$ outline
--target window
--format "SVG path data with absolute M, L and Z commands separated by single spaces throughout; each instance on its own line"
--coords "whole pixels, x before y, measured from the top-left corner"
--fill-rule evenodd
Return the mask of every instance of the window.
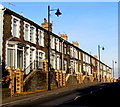
M 31 25 L 30 30 L 30 41 L 33 43 L 37 42 L 35 41 L 36 37 L 35 32 L 35 27 L 32 27 Z
M 70 56 L 73 57 L 73 47 L 70 47 Z
M 38 41 L 39 45 L 44 47 L 44 32 L 39 30 L 38 33 L 38 38 L 39 40 Z
M 79 60 L 81 60 L 81 52 L 79 50 Z
M 45 52 L 39 50 L 38 53 L 38 67 L 40 68 L 44 67 L 41 65 L 44 65 L 42 63 L 44 58 L 45 60 Z
M 17 50 L 17 66 L 18 68 L 22 68 L 23 66 L 23 51 L 21 50 Z
M 52 35 L 51 37 L 51 48 L 54 49 L 55 49 L 55 39 Z
M 64 54 L 68 53 L 67 52 L 67 48 L 65 43 L 64 45 Z
M 12 49 L 8 48 L 7 51 L 7 66 L 11 67 L 15 67 L 15 49 Z
M 83 60 L 85 63 L 87 59 L 86 58 L 86 54 L 83 53 Z
M 36 61 L 35 63 L 36 57 L 36 48 L 35 47 L 31 47 L 30 50 L 30 64 L 31 62 L 32 66 L 30 66 L 32 70 L 34 67 L 34 70 L 36 66 L 35 65 Z
M 78 59 L 78 52 L 74 47 L 74 58 Z
M 79 72 L 81 72 L 81 62 L 79 65 Z
M 64 59 L 64 70 L 67 71 L 67 61 L 68 60 Z
M 60 67 L 60 58 L 61 57 L 57 56 L 57 68 L 59 71 Z
M 19 37 L 20 33 L 19 35 L 20 27 L 20 19 L 17 18 L 13 16 L 12 21 L 12 35 L 19 38 Z
M 51 54 L 50 59 L 51 64 L 51 68 L 54 68 L 55 70 L 55 55 L 53 54 Z
M 56 49 L 59 53 L 59 40 L 60 39 L 56 38 Z
M 23 54 L 24 49 L 23 46 L 22 46 L 18 44 L 19 45 L 13 44 L 12 43 L 7 45 L 8 46 L 7 49 L 7 66 L 13 67 L 16 68 L 24 68 L 23 62 L 24 60 L 24 56 L 23 58 L 24 52 Z
M 59 42 L 60 47 L 59 45 L 60 51 L 61 53 L 62 51 L 62 42 Z
M 33 42 L 34 42 L 33 38 L 34 34 L 34 28 L 32 27 L 30 27 L 30 41 Z
M 83 64 L 83 71 L 87 71 L 86 66 L 87 65 Z
M 29 41 L 29 35 L 30 25 L 25 22 L 23 23 L 25 23 L 24 26 L 24 39 L 27 41 Z

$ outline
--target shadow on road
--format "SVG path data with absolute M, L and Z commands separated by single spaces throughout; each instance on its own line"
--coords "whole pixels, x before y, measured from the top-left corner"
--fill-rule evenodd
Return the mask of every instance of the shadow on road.
M 78 106 L 76 107 L 80 106 L 84 106 L 89 107 L 93 106 L 98 107 L 98 106 L 102 107 L 106 107 L 110 106 L 115 107 L 119 107 L 120 105 L 120 82 L 115 82 L 117 83 L 104 83 L 100 85 L 96 86 L 91 86 L 83 90 L 82 89 L 78 90 L 76 90 L 78 94 L 74 100 L 73 98 L 73 100 L 60 105 L 58 106 L 74 106 L 72 107 Z

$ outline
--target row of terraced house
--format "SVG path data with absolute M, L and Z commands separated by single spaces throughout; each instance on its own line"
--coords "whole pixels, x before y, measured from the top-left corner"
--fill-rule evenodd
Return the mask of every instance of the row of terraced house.
M 44 17 L 44 21 L 41 25 L 41 26 L 17 13 L 11 10 L 4 7 L 4 6 L 0 5 L 0 58 L 3 69 L 9 67 L 16 69 L 16 68 L 20 68 L 26 75 L 30 73 L 31 69 L 43 69 L 43 61 L 48 59 L 48 23 L 46 19 Z M 83 75 L 91 75 L 99 78 L 99 80 L 105 77 L 106 78 L 111 78 L 112 74 L 112 68 L 97 59 L 97 57 L 91 55 L 79 48 L 79 43 L 75 41 L 76 42 L 69 43 L 67 34 L 63 34 L 57 35 L 52 32 L 52 24 L 50 24 L 50 41 L 51 39 L 50 45 L 51 49 L 50 50 L 50 57 L 51 69 L 52 69 L 56 72 L 60 71 L 59 70 L 63 71 L 67 74 L 68 73 L 70 73 L 70 69 L 72 68 L 72 72 L 73 74 L 77 74 L 81 73 Z

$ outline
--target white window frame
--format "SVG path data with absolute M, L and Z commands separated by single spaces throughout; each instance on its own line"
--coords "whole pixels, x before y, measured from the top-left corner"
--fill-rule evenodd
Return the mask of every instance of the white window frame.
M 30 43 L 31 42 L 35 44 L 36 44 L 36 26 L 35 28 L 32 24 L 30 27 L 30 30 L 32 26 L 34 29 L 32 37 L 32 42 L 30 39 Z M 31 34 L 31 31 L 30 32 Z M 31 36 L 31 35 L 30 34 L 30 36 Z
M 12 27 L 11 31 L 13 36 L 19 38 L 20 36 L 20 19 L 12 15 L 12 20 L 11 29 Z M 17 28 L 16 35 L 14 35 L 13 30 L 14 19 L 18 20 L 17 21 Z
M 38 50 L 38 64 L 40 62 L 39 57 L 39 53 L 42 53 L 43 55 L 41 64 L 45 58 L 45 52 L 41 50 Z M 39 66 L 37 67 L 42 68 L 44 66 Z
M 38 30 L 38 42 L 40 46 L 44 47 L 44 31 L 43 31 L 39 29 Z
M 73 47 L 71 45 L 70 50 L 70 56 L 73 57 Z
M 55 60 L 56 58 L 55 53 L 51 53 L 50 56 L 50 62 L 52 58 L 53 55 L 53 64 L 51 63 L 52 66 L 55 70 L 56 66 L 55 68 L 56 63 Z
M 21 49 L 19 49 L 17 44 L 14 42 L 10 42 L 12 41 L 8 42 L 7 40 L 6 45 L 6 65 L 7 63 L 7 57 L 8 49 L 14 49 L 15 51 L 15 59 L 14 57 L 15 61 L 14 64 L 15 62 L 14 66 L 15 70 L 17 67 L 17 62 L 18 64 L 17 59 L 17 50 L 22 50 L 23 52 L 23 64 L 22 69 L 24 69 L 24 47 Z M 14 47 L 8 47 L 8 44 L 14 45 Z
M 68 63 L 66 59 L 64 59 L 64 70 L 67 71 L 67 63 Z
M 60 57 L 61 56 L 57 55 L 57 60 L 56 58 L 57 62 L 57 65 L 56 63 L 57 67 L 56 67 L 58 71 L 60 68 Z
M 51 49 L 55 49 L 55 37 L 51 35 L 50 34 L 51 42 Z
M 56 38 L 56 49 L 59 53 L 60 49 L 59 51 L 60 48 L 59 47 L 59 40 L 60 39 Z
M 30 24 L 24 21 L 24 40 L 29 41 L 30 41 Z M 25 27 L 27 23 L 28 27 L 28 37 L 27 38 L 29 39 L 26 39 L 25 34 Z
M 79 50 L 79 60 L 81 60 L 81 52 Z

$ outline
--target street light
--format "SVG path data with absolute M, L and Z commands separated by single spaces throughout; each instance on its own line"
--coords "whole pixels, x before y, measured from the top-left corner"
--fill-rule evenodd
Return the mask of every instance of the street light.
M 103 50 L 105 50 L 104 46 L 103 48 L 102 46 L 101 48 L 99 44 L 98 46 L 98 52 L 99 62 L 100 60 L 100 48 Z
M 103 50 L 105 50 L 104 46 L 103 48 L 102 46 L 101 48 L 99 44 L 98 47 L 98 52 L 99 64 L 99 73 L 100 71 L 100 48 Z M 102 79 L 102 78 L 100 75 L 100 83 Z
M 51 84 L 50 80 L 51 82 L 50 75 L 51 66 L 50 61 L 50 11 L 55 11 L 56 10 L 58 11 L 54 14 L 58 16 L 62 14 L 59 9 L 54 9 L 50 10 L 50 6 L 48 6 L 48 90 L 51 90 L 51 87 L 50 82 Z
M 113 60 L 112 59 L 113 70 L 112 68 L 113 72 L 113 79 L 114 77 L 114 64 L 118 63 L 117 62 Z

